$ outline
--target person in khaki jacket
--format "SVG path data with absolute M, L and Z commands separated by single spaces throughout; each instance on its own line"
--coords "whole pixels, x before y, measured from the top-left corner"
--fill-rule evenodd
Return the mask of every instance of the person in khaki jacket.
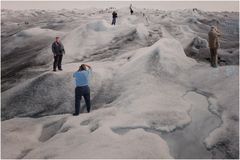
M 218 59 L 217 49 L 219 48 L 219 39 L 220 33 L 215 26 L 212 26 L 211 29 L 208 34 L 208 39 L 210 51 L 211 57 L 211 66 L 213 67 L 217 67 L 217 63 Z

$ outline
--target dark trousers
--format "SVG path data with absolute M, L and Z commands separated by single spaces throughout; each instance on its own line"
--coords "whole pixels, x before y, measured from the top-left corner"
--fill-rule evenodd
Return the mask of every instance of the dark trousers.
M 75 113 L 78 114 L 79 114 L 80 107 L 82 95 L 84 97 L 87 108 L 87 111 L 90 112 L 91 105 L 90 98 L 90 88 L 87 86 L 82 86 L 80 87 L 76 87 L 75 90 Z
M 116 23 L 116 18 L 113 18 L 112 21 L 112 25 L 115 25 Z
M 210 48 L 211 60 L 211 66 L 217 67 L 215 66 L 217 66 L 218 58 L 217 52 L 217 48 Z
M 58 68 L 59 69 L 63 69 L 61 67 L 62 59 L 63 55 L 58 55 L 54 56 L 53 70 L 54 69 L 55 71 L 57 66 Z

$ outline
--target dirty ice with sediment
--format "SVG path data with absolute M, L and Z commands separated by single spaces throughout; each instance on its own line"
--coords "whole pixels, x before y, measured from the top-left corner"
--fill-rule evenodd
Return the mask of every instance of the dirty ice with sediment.
M 111 26 L 111 15 L 113 8 L 100 9 L 92 8 L 87 10 L 62 10 L 58 11 L 42 10 L 27 10 L 23 11 L 1 10 L 2 17 L 1 30 L 2 37 L 1 68 L 2 77 L 1 82 L 2 158 L 119 158 L 239 158 L 239 90 L 238 86 L 239 78 L 239 12 L 207 12 L 195 9 L 168 11 L 134 8 L 134 14 L 130 15 L 128 8 L 117 9 L 118 16 L 116 26 Z M 93 72 L 90 83 L 92 106 L 92 111 L 88 114 L 83 101 L 80 116 L 73 117 L 74 107 L 74 91 L 75 85 L 72 75 L 83 62 L 92 66 Z M 219 63 L 219 68 L 211 68 L 209 63 L 208 32 L 212 25 L 216 25 L 223 34 L 220 38 Z M 65 47 L 66 53 L 63 59 L 63 72 L 52 72 L 52 61 L 51 44 L 56 36 L 60 36 Z

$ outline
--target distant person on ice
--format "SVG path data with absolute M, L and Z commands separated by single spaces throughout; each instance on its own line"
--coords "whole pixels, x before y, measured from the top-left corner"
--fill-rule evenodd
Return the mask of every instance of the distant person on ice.
M 217 67 L 218 57 L 217 49 L 219 48 L 219 39 L 220 33 L 215 26 L 212 26 L 211 29 L 208 34 L 208 39 L 210 51 L 211 57 L 211 66 L 215 68 Z
M 132 5 L 131 3 L 130 5 L 130 14 L 132 15 L 133 14 Z
M 62 71 L 62 66 L 61 66 L 63 54 L 65 54 L 65 50 L 63 45 L 60 40 L 60 37 L 56 37 L 56 39 L 53 43 L 52 46 L 52 50 L 54 57 L 53 69 L 54 73 L 56 71 L 56 67 L 58 67 L 58 70 Z
M 113 11 L 112 16 L 112 25 L 115 25 L 116 23 L 117 15 L 116 11 Z
M 87 112 L 89 113 L 91 108 L 90 96 L 89 79 L 91 73 L 91 69 L 92 70 L 90 66 L 86 64 L 82 64 L 79 68 L 79 70 L 73 74 L 73 78 L 74 77 L 76 82 L 75 95 L 75 113 L 73 113 L 73 116 L 75 116 L 79 115 L 80 109 L 81 100 L 82 96 L 84 97 L 87 108 Z

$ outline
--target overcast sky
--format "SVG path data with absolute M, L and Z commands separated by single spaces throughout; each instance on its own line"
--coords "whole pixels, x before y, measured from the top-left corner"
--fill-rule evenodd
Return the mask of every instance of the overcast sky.
M 69 9 L 80 8 L 78 9 L 94 7 L 98 8 L 115 7 L 117 8 L 128 7 L 130 3 L 132 3 L 134 7 L 141 8 L 151 8 L 165 10 L 185 9 L 188 8 L 196 8 L 207 11 L 239 11 L 239 2 L 237 1 L 229 1 L 225 0 L 227 1 L 1 1 L 1 8 L 8 9 L 20 10 L 29 9 L 42 9 L 49 10 Z

